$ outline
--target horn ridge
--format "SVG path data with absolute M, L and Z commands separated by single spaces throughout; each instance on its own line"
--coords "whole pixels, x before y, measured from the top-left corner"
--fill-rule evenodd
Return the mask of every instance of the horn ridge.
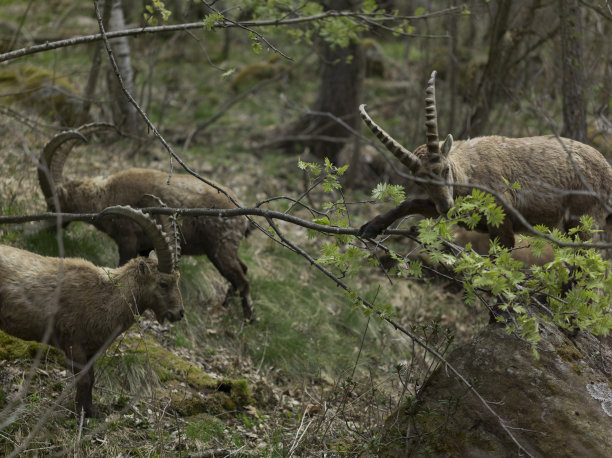
M 427 146 L 428 156 L 430 157 L 439 156 L 440 152 L 439 143 L 436 106 L 435 95 L 435 83 L 436 71 L 434 70 L 431 75 L 426 90 L 425 106 L 426 120 L 425 124 L 426 128 Z
M 123 216 L 129 218 L 141 226 L 153 244 L 154 249 L 157 255 L 158 261 L 158 268 L 161 273 L 172 273 L 176 268 L 170 242 L 163 230 L 161 226 L 156 223 L 153 218 L 139 210 L 128 206 L 113 206 L 105 208 L 97 217 L 103 217 L 109 215 L 114 215 Z
M 366 105 L 362 103 L 359 107 L 360 114 L 364 122 L 372 132 L 394 156 L 398 158 L 402 164 L 408 167 L 411 171 L 416 172 L 421 164 L 420 159 L 410 151 L 405 148 L 383 129 L 374 122 L 365 110 Z
M 155 220 L 160 222 L 163 230 L 169 238 L 169 242 L 173 253 L 173 258 L 175 266 L 177 266 L 179 262 L 181 254 L 181 245 L 180 241 L 181 231 L 176 219 L 173 215 L 159 215 L 151 215 Z M 138 207 L 157 207 L 169 208 L 160 198 L 152 194 L 144 194 L 137 204 Z
M 73 147 L 79 142 L 87 143 L 87 138 L 74 129 L 57 134 L 44 146 L 39 159 L 38 176 L 41 189 L 45 198 L 49 201 L 53 194 L 53 189 L 57 184 L 62 182 L 63 167 L 68 156 Z

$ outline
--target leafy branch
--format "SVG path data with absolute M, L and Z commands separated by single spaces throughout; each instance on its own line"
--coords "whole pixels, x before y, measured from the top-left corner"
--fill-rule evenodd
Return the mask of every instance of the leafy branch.
M 388 22 L 396 22 L 400 20 L 419 20 L 442 15 L 455 13 L 459 11 L 458 6 L 425 15 L 417 16 L 397 16 L 384 13 L 368 13 L 345 11 L 328 11 L 310 16 L 291 18 L 245 21 L 237 21 L 221 20 L 216 17 L 214 21 L 202 21 L 170 25 L 142 27 L 109 32 L 105 35 L 109 39 L 147 34 L 179 32 L 196 29 L 206 29 L 242 28 L 251 28 L 276 26 L 289 26 L 318 21 L 328 18 L 353 18 L 367 20 L 372 24 L 382 24 Z M 0 54 L 0 62 L 6 61 L 29 55 L 61 48 L 73 46 L 99 41 L 104 39 L 103 33 L 99 33 L 43 43 L 38 45 L 26 47 Z

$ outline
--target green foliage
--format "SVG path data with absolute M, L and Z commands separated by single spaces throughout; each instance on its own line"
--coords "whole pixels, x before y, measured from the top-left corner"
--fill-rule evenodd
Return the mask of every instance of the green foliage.
M 423 220 L 420 225 L 419 241 L 423 244 L 423 249 L 433 260 L 453 267 L 453 271 L 464 284 L 466 302 L 471 303 L 478 297 L 485 301 L 492 296 L 493 302 L 502 312 L 512 312 L 509 319 L 505 314 L 497 317 L 499 321 L 506 322 L 508 332 L 514 332 L 535 346 L 539 338 L 537 316 L 570 330 L 576 329 L 589 331 L 596 335 L 607 335 L 612 327 L 610 304 L 612 293 L 612 279 L 608 278 L 609 265 L 594 248 L 554 246 L 555 259 L 544 266 L 532 266 L 528 271 L 521 262 L 514 259 L 508 249 L 500 247 L 496 240 L 492 241 L 488 256 L 482 256 L 467 248 L 456 255 L 441 252 L 442 241 L 448 238 L 452 224 L 461 223 L 473 228 L 484 216 L 488 224 L 495 226 L 503 221 L 504 211 L 496 205 L 491 195 L 475 190 L 470 196 L 456 199 L 454 208 L 450 210 L 448 216 L 454 219 Z M 579 226 L 565 234 L 557 229 L 549 230 L 543 227 L 537 228 L 544 234 L 550 235 L 561 242 L 580 243 L 594 232 L 594 223 L 591 217 L 583 217 Z M 537 254 L 541 254 L 546 244 L 543 239 L 536 237 L 526 237 Z
M 213 12 L 205 16 L 203 20 L 203 29 L 206 31 L 211 31 L 217 21 L 221 21 L 224 19 L 223 15 L 217 12 Z
M 159 18 L 163 22 L 167 21 L 172 13 L 169 9 L 167 9 L 163 0 L 152 0 L 152 4 L 145 5 L 144 19 L 147 24 L 155 26 L 159 24 Z
M 458 223 L 474 230 L 482 221 L 495 228 L 503 222 L 505 214 L 492 195 L 475 189 L 470 195 L 456 198 L 453 207 L 446 216 L 435 219 L 424 219 L 419 222 L 418 242 L 421 246 L 421 253 L 434 264 L 441 264 L 452 270 L 456 280 L 464 284 L 464 301 L 470 306 L 477 299 L 497 312 L 496 320 L 506 323 L 506 329 L 531 343 L 536 356 L 536 345 L 539 340 L 538 323 L 541 318 L 568 329 L 586 330 L 596 335 L 607 335 L 612 328 L 612 317 L 610 303 L 612 296 L 612 278 L 608 277 L 609 265 L 594 248 L 554 246 L 555 259 L 544 266 L 532 266 L 528 269 L 511 255 L 511 251 L 500 246 L 497 240 L 492 240 L 488 255 L 482 256 L 467 246 L 460 251 L 452 243 L 454 229 Z M 354 264 L 364 257 L 356 247 L 344 245 L 337 239 L 323 244 L 318 262 L 338 271 L 344 276 L 357 272 Z M 562 242 L 583 242 L 595 232 L 593 218 L 583 216 L 579 225 L 565 234 L 556 229 L 538 228 L 543 234 L 549 235 Z M 397 263 L 398 275 L 421 278 L 423 265 L 418 261 L 407 261 L 391 250 L 391 258 Z M 404 199 L 400 188 L 395 188 L 380 183 L 371 194 L 378 199 L 392 196 L 398 200 Z M 526 237 L 537 256 L 541 255 L 546 245 L 546 240 L 536 237 Z M 318 175 L 323 169 L 313 164 L 300 166 Z M 521 186 L 505 181 L 510 191 L 518 190 Z
M 380 183 L 372 190 L 372 197 L 377 200 L 383 200 L 389 197 L 393 199 L 395 205 L 399 205 L 405 198 L 405 193 L 402 185 L 391 185 L 387 183 Z
M 345 48 L 352 42 L 360 42 L 362 33 L 368 30 L 368 22 L 354 15 L 350 16 L 339 16 L 333 15 L 319 18 L 312 21 L 303 23 L 298 27 L 287 27 L 283 32 L 297 43 L 312 45 L 312 36 L 317 35 L 330 45 Z M 242 3 L 243 10 L 252 12 L 252 20 L 270 20 L 275 19 L 282 20 L 287 18 L 289 14 L 294 17 L 310 17 L 325 14 L 324 6 L 319 2 L 294 0 L 283 1 L 273 0 L 247 0 Z M 367 15 L 375 15 L 380 12 L 376 0 L 367 0 L 362 3 L 360 10 L 355 9 L 349 12 Z M 390 27 L 397 33 L 414 33 L 414 28 L 406 21 L 402 21 Z M 211 30 L 214 26 L 215 22 L 224 18 L 219 13 L 213 13 L 205 18 L 204 22 L 206 30 Z M 253 50 L 258 55 L 264 48 L 258 39 L 251 35 Z M 259 32 L 265 35 L 273 29 L 263 28 L 258 28 Z

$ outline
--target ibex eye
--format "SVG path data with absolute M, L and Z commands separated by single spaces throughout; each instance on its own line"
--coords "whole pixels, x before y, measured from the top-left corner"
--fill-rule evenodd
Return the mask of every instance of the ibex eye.
M 164 281 L 160 281 L 159 284 L 160 287 L 164 289 L 167 289 L 169 285 L 168 282 Z

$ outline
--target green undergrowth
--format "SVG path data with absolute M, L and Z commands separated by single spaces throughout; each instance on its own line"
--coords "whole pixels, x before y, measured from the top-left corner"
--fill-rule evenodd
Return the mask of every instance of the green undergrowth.
M 116 266 L 118 261 L 118 252 L 115 244 L 109 237 L 92 226 L 83 222 L 72 222 L 62 231 L 63 257 L 75 257 L 82 258 L 101 266 Z M 58 257 L 60 253 L 56 228 L 52 227 L 22 234 L 17 232 L 9 233 L 2 239 L 2 243 L 7 243 L 20 248 L 46 256 Z
M 109 348 L 105 355 L 97 361 L 98 377 L 113 393 L 129 394 L 133 396 L 146 396 L 156 398 L 167 398 L 171 408 L 185 416 L 189 416 L 204 412 L 215 413 L 237 410 L 253 402 L 251 390 L 247 381 L 240 378 L 223 377 L 214 379 L 203 372 L 201 368 L 166 349 L 152 336 L 145 334 L 132 334 L 126 337 L 121 338 Z
M 214 319 L 204 304 L 221 295 L 215 302 L 221 302 L 225 291 L 215 279 L 216 273 L 206 258 L 192 259 L 181 265 L 181 278 L 187 315 L 185 324 L 174 327 L 172 333 L 176 341 L 189 348 L 205 348 L 204 352 L 215 352 L 215 346 L 230 345 L 243 349 L 259 366 L 299 379 L 323 378 L 329 381 L 346 372 L 352 372 L 356 362 L 364 332 L 367 344 L 361 350 L 356 373 L 362 373 L 368 362 L 380 362 L 387 355 L 390 362 L 394 357 L 386 329 L 376 320 L 367 318 L 360 310 L 353 307 L 343 291 L 300 256 L 267 241 L 262 244 L 247 242 L 241 251 L 241 257 L 248 267 L 256 318 L 254 323 L 243 326 L 239 298 L 233 299 L 229 308 Z

